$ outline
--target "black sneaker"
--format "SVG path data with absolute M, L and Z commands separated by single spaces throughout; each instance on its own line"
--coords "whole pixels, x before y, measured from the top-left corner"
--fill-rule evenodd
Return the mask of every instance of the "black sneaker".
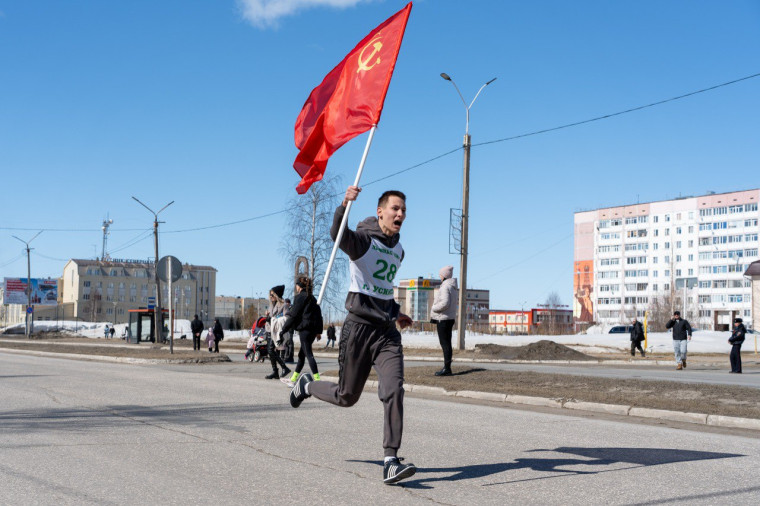
M 450 368 L 445 367 L 439 371 L 435 372 L 435 376 L 452 376 L 453 374 Z
M 393 459 L 386 461 L 384 465 L 384 471 L 383 473 L 384 477 L 383 482 L 386 484 L 391 484 L 396 483 L 415 474 L 417 469 L 413 464 L 402 464 L 400 461 L 404 459 L 393 458 Z
M 311 396 L 307 394 L 305 388 L 308 383 L 314 381 L 312 375 L 307 373 L 300 376 L 296 382 L 290 393 L 290 403 L 293 408 L 298 408 L 302 402 L 302 401 Z
M 291 375 L 292 371 L 288 368 L 284 368 L 281 373 L 280 376 L 280 378 L 286 378 Z
M 276 370 L 269 374 L 270 375 L 265 376 L 265 379 L 278 379 L 279 377 L 277 370 Z

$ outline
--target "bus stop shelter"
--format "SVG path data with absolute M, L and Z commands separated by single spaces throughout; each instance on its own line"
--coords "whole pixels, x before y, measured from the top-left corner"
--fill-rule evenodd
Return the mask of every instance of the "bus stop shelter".
M 155 309 L 128 309 L 129 318 L 127 342 L 137 344 L 141 342 L 156 342 L 155 335 Z M 166 339 L 166 334 L 163 330 L 168 316 L 168 309 L 162 309 L 161 327 L 162 329 L 160 342 Z

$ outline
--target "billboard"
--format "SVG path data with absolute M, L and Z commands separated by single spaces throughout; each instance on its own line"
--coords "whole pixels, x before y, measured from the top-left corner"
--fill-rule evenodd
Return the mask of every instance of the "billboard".
M 58 288 L 56 279 L 49 279 L 31 278 L 31 303 L 34 305 L 56 305 L 58 297 Z M 26 292 L 28 284 L 28 278 L 4 278 L 4 304 L 27 304 L 27 296 Z
M 594 315 L 593 301 L 592 297 L 594 281 L 594 271 L 593 260 L 585 260 L 574 262 L 574 294 L 573 315 L 576 321 L 589 322 L 593 321 Z

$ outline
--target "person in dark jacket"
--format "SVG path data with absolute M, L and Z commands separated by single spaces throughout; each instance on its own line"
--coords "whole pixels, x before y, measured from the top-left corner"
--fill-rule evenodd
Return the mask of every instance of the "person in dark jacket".
M 728 342 L 732 345 L 732 349 L 730 353 L 731 373 L 742 373 L 741 352 L 741 347 L 745 339 L 746 329 L 741 318 L 734 318 L 734 328 Z
M 300 349 L 298 355 L 298 361 L 294 371 L 289 379 L 280 378 L 287 384 L 292 387 L 298 379 L 307 359 L 315 382 L 320 379 L 316 361 L 313 355 L 312 346 L 315 339 L 319 339 L 323 328 L 323 323 L 321 311 L 312 293 L 312 280 L 305 276 L 300 276 L 296 283 L 296 294 L 287 319 L 280 330 L 280 337 L 284 339 L 288 332 L 295 330 L 299 332 Z
M 631 349 L 631 355 L 635 357 L 635 350 L 638 349 L 642 357 L 645 357 L 645 353 L 643 349 L 641 344 L 645 339 L 643 327 L 641 323 L 634 317 L 630 333 Z
M 287 363 L 294 363 L 294 351 L 293 330 L 291 329 L 284 337 L 283 341 L 284 345 L 284 349 L 281 353 L 283 360 Z M 286 298 L 283 310 L 283 316 L 287 317 L 290 316 L 290 312 L 292 307 L 292 303 L 290 299 Z
M 666 323 L 666 329 L 672 329 L 672 334 L 676 366 L 677 371 L 686 368 L 687 344 L 692 338 L 692 329 L 688 321 L 681 318 L 680 311 L 675 311 L 671 320 Z
M 392 484 L 416 474 L 416 466 L 402 463 L 396 456 L 401 443 L 403 427 L 404 368 L 401 335 L 397 327 L 404 329 L 412 323 L 412 319 L 401 313 L 399 304 L 393 299 L 393 283 L 404 256 L 399 233 L 406 216 L 406 196 L 398 191 L 385 191 L 378 200 L 376 215 L 360 222 L 354 231 L 346 227 L 337 245 L 349 256 L 350 286 L 345 305 L 348 314 L 342 327 L 339 357 L 339 382 L 316 381 L 308 374 L 301 375 L 290 393 L 290 403 L 295 408 L 312 395 L 318 399 L 342 407 L 352 407 L 359 399 L 372 368 L 376 371 L 378 378 L 378 395 L 384 406 L 384 424 L 383 447 L 384 455 L 383 480 L 384 484 Z M 347 190 L 343 202 L 335 211 L 330 236 L 336 241 L 349 202 L 355 201 L 362 188 L 351 185 Z
M 218 318 L 215 318 L 214 329 L 213 327 L 214 337 L 214 352 L 219 354 L 218 342 L 224 339 L 224 334 L 221 323 Z
M 326 349 L 332 345 L 333 349 L 335 345 L 336 335 L 336 330 L 334 325 L 333 324 L 329 324 L 327 328 L 326 335 L 327 333 L 327 340 L 325 348 Z
M 199 319 L 197 313 L 191 323 L 191 331 L 193 338 L 193 350 L 197 350 L 200 351 L 201 335 L 203 331 L 204 327 L 203 322 Z

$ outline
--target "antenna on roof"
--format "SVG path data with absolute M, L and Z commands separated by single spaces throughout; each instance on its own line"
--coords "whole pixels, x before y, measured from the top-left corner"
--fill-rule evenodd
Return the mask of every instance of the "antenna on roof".
M 108 213 L 107 216 L 103 221 L 102 227 L 103 233 L 102 250 L 101 261 L 105 261 L 109 258 L 106 252 L 107 242 L 107 238 L 109 233 L 108 229 L 113 222 L 113 220 L 108 217 Z

